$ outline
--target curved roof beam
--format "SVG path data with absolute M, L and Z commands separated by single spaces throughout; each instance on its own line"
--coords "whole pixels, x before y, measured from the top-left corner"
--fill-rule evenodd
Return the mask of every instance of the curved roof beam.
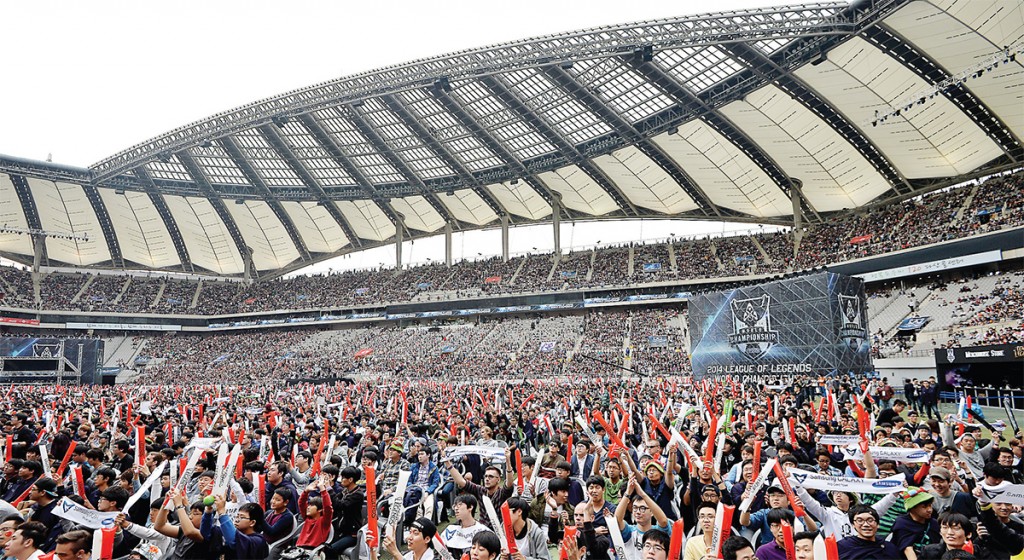
M 552 78 L 554 82 L 560 85 L 575 99 L 601 118 L 617 132 L 627 142 L 634 145 L 673 178 L 686 193 L 701 209 L 707 215 L 722 215 L 720 210 L 694 182 L 651 141 L 643 138 L 634 127 L 596 95 L 570 76 L 566 70 L 557 66 L 549 66 L 544 69 L 545 74 Z
M 298 119 L 316 140 L 327 152 L 335 162 L 339 164 L 345 171 L 349 175 L 355 179 L 359 188 L 379 207 L 395 225 L 398 219 L 392 208 L 385 201 L 362 170 L 349 159 L 341 148 L 316 118 L 309 114 L 305 114 L 298 117 Z M 328 203 L 327 208 L 355 245 L 362 247 L 362 239 L 356 235 L 345 217 L 337 208 L 335 204 Z
M 259 129 L 268 142 L 285 160 L 292 169 L 316 196 L 320 205 L 326 208 L 328 212 L 339 225 L 350 239 L 353 244 L 360 245 L 361 243 L 351 230 L 347 221 L 331 200 L 321 184 L 312 174 L 278 133 L 274 125 L 263 125 Z
M 525 166 L 500 142 L 471 116 L 466 111 L 463 106 L 454 100 L 444 88 L 432 87 L 429 91 L 435 99 L 465 127 L 479 141 L 489 149 L 510 168 L 525 177 L 531 175 Z M 481 197 L 498 216 L 506 216 L 515 224 L 516 218 L 504 208 L 500 202 L 492 196 L 486 189 L 474 187 L 472 190 Z
M 792 179 L 784 172 L 780 166 L 751 139 L 731 122 L 697 95 L 691 92 L 653 62 L 644 62 L 634 56 L 626 59 L 632 68 L 680 105 L 686 107 L 691 114 L 699 115 L 701 119 L 737 147 L 755 163 L 789 196 L 795 190 L 799 195 L 805 216 L 812 214 L 816 219 L 821 220 L 816 210 L 799 189 L 795 189 Z
M 27 181 L 23 175 L 11 174 L 9 176 L 17 194 L 29 228 L 38 230 L 42 230 L 41 221 L 35 201 Z M 40 251 L 42 262 L 49 264 L 48 257 L 46 251 L 46 243 L 33 237 L 33 247 Z M 36 247 L 37 242 L 41 247 Z
M 450 217 L 450 213 L 446 208 L 439 210 L 436 205 L 443 206 L 433 193 L 418 176 L 386 143 L 369 122 L 363 117 L 357 106 L 350 106 L 344 114 L 366 140 L 404 177 L 409 184 L 415 187 L 419 192 L 441 216 L 446 217 L 452 225 L 458 225 L 457 221 Z M 400 228 L 405 229 L 405 220 L 388 204 L 380 204 L 396 226 L 396 231 Z M 403 114 L 395 112 L 407 126 L 411 125 Z M 410 127 L 414 134 L 416 131 Z
M 95 185 L 90 183 L 82 183 L 81 186 L 89 201 L 95 213 L 111 257 L 111 263 L 113 267 L 124 268 L 125 264 L 121 251 L 119 241 L 115 232 L 109 215 L 105 206 L 100 198 L 99 194 Z
M 194 272 L 194 268 L 180 231 L 164 199 L 145 166 L 140 166 L 134 170 L 134 174 L 141 183 L 158 212 L 173 242 L 183 270 Z
M 219 141 L 226 152 L 242 172 L 250 183 L 258 188 L 263 194 L 263 198 L 283 225 L 295 247 L 298 251 L 303 261 L 311 261 L 311 256 L 293 222 L 262 177 L 240 150 L 232 137 L 225 137 Z
M 574 146 L 537 115 L 520 99 L 499 80 L 491 75 L 481 79 L 480 83 L 486 87 L 494 96 L 500 99 L 523 121 L 540 134 L 564 156 L 569 158 L 569 163 L 576 165 L 602 188 L 618 205 L 620 209 L 626 216 L 633 217 L 639 216 L 638 211 L 600 169 L 599 169 Z
M 775 84 L 789 95 L 812 110 L 865 157 L 887 180 L 894 191 L 899 195 L 910 194 L 914 189 L 882 152 L 843 115 L 818 94 L 792 75 L 792 69 L 786 69 L 756 49 L 744 43 L 727 43 L 719 46 L 732 56 L 748 65 L 754 73 L 771 83 Z
M 1015 164 L 1024 160 L 1024 147 L 1005 124 L 978 98 L 968 89 L 961 84 L 956 84 L 939 92 L 956 105 L 998 145 Z M 935 61 L 916 48 L 912 43 L 882 25 L 865 28 L 860 35 L 900 62 L 907 68 L 915 73 L 930 85 L 938 84 L 952 76 Z
M 423 125 L 395 95 L 389 95 L 380 98 L 384 105 L 395 114 L 424 145 L 428 147 L 447 165 L 456 172 L 459 178 L 468 189 L 480 186 L 478 182 L 466 168 L 435 136 L 425 129 Z M 433 191 L 428 189 L 423 191 L 422 195 L 431 205 L 449 224 L 457 225 L 458 221 L 447 207 L 441 202 Z
M 488 75 L 563 61 L 602 57 L 621 52 L 623 45 L 651 45 L 655 48 L 673 48 L 714 44 L 735 40 L 740 36 L 751 41 L 814 35 L 843 36 L 855 31 L 855 24 L 842 14 L 849 8 L 847 2 L 822 2 L 813 4 L 705 14 L 610 26 L 527 39 L 484 48 L 472 49 L 352 75 L 269 98 L 180 127 L 154 139 L 138 144 L 90 166 L 97 180 L 113 177 L 164 152 L 177 152 L 211 138 L 218 138 L 270 122 L 273 117 L 290 116 L 408 89 L 429 86 L 440 76 L 448 76 L 451 81 Z
M 243 238 L 237 225 L 230 213 L 226 208 L 222 199 L 212 186 L 202 169 L 187 150 L 174 154 L 192 177 L 194 182 L 200 186 L 207 194 L 207 198 L 221 220 L 225 225 L 244 263 L 248 263 L 253 274 L 259 275 L 252 263 L 252 251 Z

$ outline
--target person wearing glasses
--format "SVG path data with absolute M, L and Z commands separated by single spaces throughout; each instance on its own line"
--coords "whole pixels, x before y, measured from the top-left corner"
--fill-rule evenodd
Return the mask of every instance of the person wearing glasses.
M 215 505 L 218 515 L 225 548 L 225 559 L 260 559 L 269 557 L 269 549 L 267 541 L 264 535 L 260 533 L 264 517 L 263 509 L 257 504 L 253 503 L 242 504 L 233 519 L 226 512 L 226 502 L 225 495 L 221 493 L 215 496 Z
M 651 497 L 645 493 L 634 477 L 630 477 L 626 490 L 626 494 L 616 508 L 615 515 L 619 528 L 622 533 L 626 554 L 628 560 L 638 560 L 642 555 L 642 545 L 644 536 L 653 529 L 661 530 L 666 534 L 671 535 L 671 525 L 665 513 Z M 627 511 L 631 511 L 634 524 L 625 524 L 625 518 Z M 653 521 L 657 521 L 657 525 L 653 525 Z
M 890 542 L 877 538 L 880 515 L 873 508 L 863 505 L 852 506 L 849 512 L 849 517 L 854 530 L 855 534 L 837 541 L 837 549 L 840 560 L 874 560 L 883 558 L 894 559 L 903 557 L 900 550 Z
M 714 529 L 717 506 L 709 503 L 701 503 L 697 509 L 697 524 L 701 531 L 701 538 L 694 536 L 687 540 L 683 554 L 683 560 L 701 560 L 715 551 L 710 551 Z

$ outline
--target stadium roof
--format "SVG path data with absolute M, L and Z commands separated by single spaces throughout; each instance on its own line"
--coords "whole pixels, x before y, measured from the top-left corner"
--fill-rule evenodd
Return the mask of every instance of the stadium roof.
M 827 214 L 908 196 L 1024 163 L 1024 76 L 1018 54 L 1024 46 L 1024 5 L 1014 0 L 869 0 L 852 3 L 834 2 L 683 17 L 553 35 L 411 62 L 311 86 L 215 115 L 132 147 L 84 169 L 0 157 L 0 201 L 0 222 L 9 227 L 90 234 L 90 238 L 46 238 L 43 258 L 52 265 L 148 268 L 242 275 L 248 251 L 255 271 L 272 276 L 339 254 L 394 241 L 397 229 L 405 239 L 440 233 L 448 223 L 455 231 L 497 226 L 505 216 L 513 224 L 551 221 L 554 207 L 562 219 L 670 218 L 793 223 L 795 210 L 803 221 L 818 222 Z M 30 262 L 34 251 L 29 236 L 0 233 L 0 255 Z

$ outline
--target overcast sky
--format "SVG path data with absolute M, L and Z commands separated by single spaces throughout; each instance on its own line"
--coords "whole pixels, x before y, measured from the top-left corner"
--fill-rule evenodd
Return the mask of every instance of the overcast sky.
M 260 0 L 191 2 L 105 1 L 69 2 L 7 0 L 0 3 L 4 23 L 0 48 L 5 54 L 4 83 L 0 91 L 0 154 L 43 160 L 51 154 L 54 163 L 85 167 L 130 146 L 177 127 L 265 97 L 358 72 L 450 52 L 536 36 L 603 25 L 785 3 L 765 0 L 586 1 L 521 0 L 507 3 L 452 0 L 443 2 L 383 1 L 328 2 L 324 1 L 265 2 Z M 563 234 L 563 245 L 578 246 L 639 236 L 639 224 L 619 228 L 614 238 L 604 225 L 591 234 L 581 225 Z M 647 221 L 644 238 L 684 235 L 693 226 Z M 513 236 L 514 251 L 531 249 L 551 237 L 549 230 L 543 238 L 522 229 Z M 493 242 L 480 247 L 470 241 L 459 241 L 466 255 L 495 252 Z M 337 266 L 374 266 L 384 257 L 350 258 Z M 421 243 L 406 260 L 418 261 L 437 255 Z

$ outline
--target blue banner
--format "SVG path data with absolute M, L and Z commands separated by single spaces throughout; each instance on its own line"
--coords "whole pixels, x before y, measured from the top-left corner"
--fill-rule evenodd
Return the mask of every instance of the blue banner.
M 422 282 L 417 284 L 417 286 L 416 286 L 418 290 L 427 290 L 431 288 L 432 288 L 432 283 L 428 282 Z
M 905 319 L 898 325 L 897 329 L 901 331 L 917 331 L 924 327 L 930 320 L 930 316 L 918 316 L 914 317 L 910 317 Z
M 653 335 L 648 337 L 648 347 L 668 347 L 668 335 Z
M 654 272 L 661 271 L 662 267 L 661 263 L 644 263 L 643 266 L 643 272 Z
M 744 256 L 735 256 L 734 259 L 735 263 L 751 262 L 755 260 L 753 256 L 746 255 Z
M 561 271 L 560 274 L 561 278 L 566 279 L 572 279 L 577 277 L 577 271 L 573 270 L 574 271 Z

